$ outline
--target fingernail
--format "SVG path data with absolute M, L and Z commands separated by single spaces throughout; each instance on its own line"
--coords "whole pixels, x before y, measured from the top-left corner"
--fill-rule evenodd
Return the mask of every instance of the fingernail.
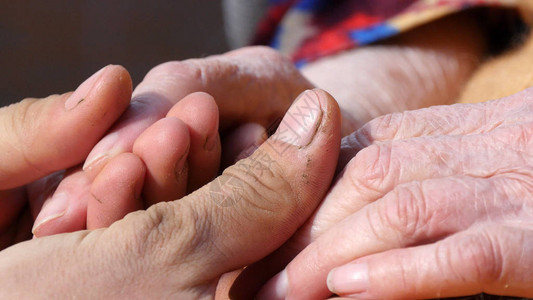
M 119 137 L 117 132 L 112 132 L 114 133 L 109 134 L 102 139 L 93 149 L 88 156 L 82 168 L 85 171 L 96 168 L 99 165 L 105 162 L 111 156 L 120 152 L 119 150 L 113 148 Z
M 265 285 L 260 291 L 257 296 L 257 300 L 265 300 L 269 299 L 276 300 L 282 300 L 287 299 L 288 289 L 288 280 L 286 270 L 279 273 L 274 277 L 268 281 Z
M 51 221 L 59 218 L 65 215 L 68 205 L 68 195 L 64 193 L 60 193 L 55 195 L 51 198 L 46 201 L 43 206 L 38 216 L 35 221 L 34 225 L 31 232 L 35 235 L 39 228 L 45 224 Z
M 81 84 L 75 91 L 65 102 L 65 108 L 67 111 L 72 109 L 85 100 L 88 96 L 90 92 L 96 84 L 100 78 L 106 68 L 104 67 L 90 77 Z
M 366 292 L 369 284 L 368 271 L 368 265 L 365 263 L 352 263 L 333 269 L 328 275 L 327 281 L 328 289 L 332 292 L 341 295 L 348 295 L 361 294 Z
M 299 147 L 303 147 L 309 145 L 314 137 L 319 127 L 322 116 L 322 112 L 317 94 L 313 91 L 308 90 L 302 93 L 293 104 L 288 111 L 281 122 L 276 132 L 272 137 L 276 140 L 282 141 Z

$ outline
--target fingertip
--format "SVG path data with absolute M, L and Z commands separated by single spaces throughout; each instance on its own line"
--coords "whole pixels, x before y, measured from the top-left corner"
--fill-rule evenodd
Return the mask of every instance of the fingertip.
M 43 204 L 39 203 L 38 199 L 34 198 L 30 200 L 30 206 L 34 209 L 40 209 L 36 217 L 32 231 L 35 237 L 40 237 L 62 233 L 71 232 L 85 229 L 89 188 L 89 182 L 82 171 L 78 168 L 68 171 L 64 176 L 62 175 L 58 178 L 50 178 L 52 182 L 43 182 L 52 185 L 40 190 L 46 200 Z M 59 185 L 55 189 L 56 180 L 59 180 L 63 178 Z M 55 190 L 52 195 L 48 194 Z M 48 189 L 52 189 L 52 191 L 45 191 Z
M 114 222 L 122 218 L 129 213 L 143 208 L 142 200 L 140 196 L 143 186 L 146 169 L 144 164 L 140 158 L 134 154 L 130 153 L 123 153 L 110 160 L 94 180 L 90 189 L 91 197 L 88 204 L 87 213 L 87 229 L 93 229 L 110 226 Z
M 219 113 L 217 104 L 212 96 L 203 92 L 197 92 L 188 95 L 180 101 L 169 111 L 167 115 L 178 118 L 184 122 L 189 127 L 190 141 L 190 149 L 188 157 L 189 168 L 187 192 L 192 192 L 205 184 L 214 178 L 218 173 L 220 162 L 220 155 L 221 149 L 218 131 L 219 121 Z
M 4 146 L 0 145 L 0 152 L 5 153 L 4 159 L 0 162 L 0 168 L 4 171 L 0 179 L 0 185 L 5 189 L 23 184 L 58 170 L 69 168 L 81 163 L 89 153 L 91 149 L 125 110 L 128 105 L 131 95 L 131 78 L 125 69 L 119 66 L 109 66 L 104 68 L 78 87 L 77 91 L 71 94 L 54 95 L 39 101 L 31 99 L 15 104 L 0 111 L 0 119 L 7 118 L 16 121 L 5 124 L 11 124 L 12 128 L 4 127 L 4 134 L 0 138 Z
M 101 71 L 105 71 L 101 76 L 100 83 L 96 88 L 102 96 L 96 104 L 99 108 L 96 113 L 104 115 L 110 112 L 114 117 L 113 121 L 116 121 L 126 110 L 131 100 L 132 86 L 132 81 L 129 72 L 123 67 L 119 65 L 108 65 Z M 115 151 L 109 151 L 119 138 L 118 132 L 114 132 L 104 135 L 104 131 L 99 137 L 91 151 L 86 154 L 87 158 L 83 166 L 83 170 L 92 178 L 98 174 L 110 158 L 124 151 L 124 149 L 115 149 Z
M 33 236 L 39 237 L 53 234 L 61 232 L 61 222 L 57 222 L 66 214 L 68 209 L 69 199 L 68 195 L 61 193 L 57 193 L 45 202 L 41 211 L 36 220 L 32 229 Z
M 107 93 L 109 97 L 103 97 L 103 101 L 108 102 L 108 109 L 116 110 L 116 114 L 114 111 L 112 116 L 116 119 L 125 111 L 131 101 L 133 84 L 129 72 L 123 67 L 119 65 L 110 65 L 106 67 L 107 71 L 103 75 L 101 86 L 99 89 L 102 89 L 102 93 Z M 115 108 L 110 108 L 109 106 L 113 106 Z
M 327 277 L 327 284 L 328 288 L 332 293 L 340 295 L 358 295 L 358 297 L 363 297 L 369 286 L 369 280 L 368 265 L 365 263 L 350 263 L 343 266 L 338 267 L 330 271 Z
M 187 182 L 187 173 L 188 169 L 187 158 L 190 147 L 190 140 L 188 127 L 180 119 L 173 117 L 168 117 L 160 120 L 155 123 L 138 137 L 133 147 L 133 152 L 141 158 L 146 165 L 147 171 L 143 192 L 144 199 L 148 206 L 160 202 L 178 199 L 184 196 L 186 192 Z
M 186 96 L 171 108 L 166 117 L 174 117 L 178 118 L 187 124 L 191 131 L 191 138 L 193 139 L 197 138 L 206 152 L 214 148 L 216 141 L 216 133 L 218 133 L 219 121 L 219 110 L 214 98 L 210 94 L 203 92 L 196 92 Z
M 136 140 L 133 147 L 134 154 L 143 155 L 150 151 L 159 151 L 160 148 L 167 149 L 173 148 L 173 146 L 187 148 L 190 142 L 189 130 L 186 124 L 176 117 L 167 117 L 157 121 L 143 132 Z
M 85 81 L 72 93 L 68 95 L 65 100 L 65 110 L 75 112 L 82 112 L 88 109 L 97 110 L 95 111 L 102 114 L 108 110 L 111 110 L 110 114 L 117 111 L 123 112 L 131 100 L 132 86 L 132 81 L 128 71 L 124 67 L 117 65 L 108 65 L 94 74 Z

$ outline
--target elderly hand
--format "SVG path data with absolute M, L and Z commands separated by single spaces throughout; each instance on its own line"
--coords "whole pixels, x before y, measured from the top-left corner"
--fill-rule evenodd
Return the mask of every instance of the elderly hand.
M 133 213 L 105 229 L 49 236 L 21 243 L 0 252 L 0 298 L 56 298 L 60 297 L 79 298 L 166 298 L 193 299 L 212 298 L 220 275 L 249 264 L 263 257 L 284 243 L 309 216 L 324 196 L 331 182 L 339 152 L 340 138 L 340 113 L 336 102 L 323 91 L 308 91 L 297 100 L 281 123 L 276 133 L 248 158 L 229 168 L 216 180 L 178 201 L 158 203 L 147 210 Z
M 125 110 L 131 97 L 131 80 L 126 70 L 118 66 L 107 66 L 84 82 L 74 93 L 55 95 L 42 99 L 26 99 L 19 103 L 0 109 L 0 250 L 19 241 L 31 238 L 31 229 L 35 216 L 41 209 L 43 202 L 54 189 L 61 174 L 46 175 L 81 164 L 89 152 L 105 133 Z M 49 217 L 64 213 L 61 211 L 49 211 Z M 66 201 L 62 198 L 57 201 Z
M 463 296 L 482 292 L 500 295 L 532 297 L 533 233 L 533 203 L 531 199 L 533 180 L 533 115 L 533 89 L 506 98 L 481 104 L 444 106 L 384 116 L 370 122 L 358 131 L 343 140 L 341 154 L 346 162 L 353 156 L 315 214 L 289 242 L 269 257 L 245 270 L 232 290 L 235 298 L 253 294 L 265 272 L 270 274 L 303 249 L 286 267 L 283 271 L 263 287 L 259 297 L 274 299 L 314 299 L 326 297 L 331 294 L 362 299 L 413 299 Z

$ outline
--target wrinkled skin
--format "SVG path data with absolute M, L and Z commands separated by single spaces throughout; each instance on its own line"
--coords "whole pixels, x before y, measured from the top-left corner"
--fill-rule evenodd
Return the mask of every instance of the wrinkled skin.
M 148 130 L 150 125 L 159 118 L 165 116 L 169 117 L 167 112 L 174 102 L 186 98 L 192 92 L 199 90 L 205 90 L 215 95 L 215 100 L 217 104 L 224 103 L 229 103 L 224 101 L 220 102 L 220 98 L 216 96 L 217 95 L 222 95 L 221 91 L 225 92 L 237 90 L 241 93 L 243 88 L 246 90 L 246 85 L 238 85 L 239 89 L 228 88 L 228 82 L 224 82 L 223 79 L 234 73 L 241 74 L 239 71 L 241 66 L 246 71 L 247 64 L 240 65 L 241 59 L 231 60 L 232 55 L 231 55 L 227 55 L 204 60 L 197 60 L 185 62 L 181 62 L 169 63 L 156 68 L 149 74 L 145 80 L 145 89 L 138 87 L 134 97 L 136 104 L 141 106 L 146 105 L 149 98 L 151 102 L 155 99 L 154 107 L 155 108 L 144 113 L 139 113 L 141 110 L 130 109 L 130 110 L 121 121 L 121 125 L 114 129 L 114 131 L 122 131 L 126 137 L 122 139 L 123 145 L 120 145 L 118 152 L 112 155 L 117 155 L 117 159 L 130 160 L 139 162 L 135 155 L 141 156 L 142 154 L 135 150 L 135 145 L 138 141 L 138 137 L 142 136 L 141 132 L 144 130 Z M 415 64 L 419 64 L 420 68 L 414 68 L 415 71 L 421 71 L 420 74 L 415 73 L 414 75 L 410 73 L 409 74 L 413 75 L 412 82 L 416 84 L 418 76 L 435 75 L 442 71 L 446 74 L 459 74 L 459 77 L 450 75 L 442 85 L 436 85 L 438 90 L 442 92 L 443 90 L 443 94 L 436 98 L 425 98 L 425 95 L 431 94 L 435 91 L 423 89 L 423 92 L 417 91 L 415 92 L 416 99 L 425 99 L 429 102 L 403 102 L 401 101 L 393 103 L 400 105 L 392 107 L 393 110 L 402 110 L 406 108 L 414 108 L 427 105 L 451 101 L 451 96 L 461 86 L 450 82 L 447 79 L 456 79 L 460 82 L 462 77 L 467 77 L 470 71 L 476 63 L 473 63 L 465 69 L 460 70 L 448 69 L 441 70 L 440 67 L 444 68 L 450 66 L 450 59 L 453 63 L 454 59 L 453 54 L 445 53 L 441 56 L 433 54 L 443 54 L 438 52 L 432 54 L 431 49 L 426 52 L 427 48 L 419 52 L 409 48 L 404 49 L 400 48 L 395 48 L 391 51 L 385 47 L 378 47 L 378 50 L 373 55 L 371 50 L 370 52 L 361 51 L 357 54 L 365 54 L 358 57 L 368 57 L 367 54 L 378 62 L 380 58 L 387 57 L 393 60 L 400 58 L 406 59 L 406 62 L 411 62 Z M 345 132 L 349 132 L 360 125 L 372 118 L 383 113 L 388 112 L 376 107 L 369 107 L 372 109 L 364 109 L 360 110 L 351 108 L 352 112 L 361 113 L 352 119 L 348 117 L 355 115 L 351 114 L 346 115 L 348 118 L 344 118 L 351 121 L 348 125 L 344 127 Z M 269 109 L 266 110 L 267 114 L 262 115 L 264 107 L 262 105 L 260 110 L 255 110 L 256 113 L 259 112 L 259 116 L 252 114 L 251 120 L 257 117 L 260 123 L 267 124 L 271 120 L 273 116 L 281 114 L 291 102 L 291 96 L 282 98 L 281 101 L 267 101 L 266 103 L 274 103 L 274 105 L 272 116 L 268 116 Z M 295 88 L 280 89 L 291 91 L 289 94 L 295 93 L 296 94 L 304 88 L 308 87 L 309 83 L 304 80 L 299 80 L 302 78 L 296 73 L 288 72 L 288 74 L 296 74 L 294 78 L 297 78 L 296 82 L 301 82 L 303 83 Z M 244 76 L 240 78 L 249 79 L 241 81 L 238 80 L 232 83 L 247 83 L 252 82 L 264 80 L 267 84 L 263 85 L 268 87 L 272 82 L 268 80 L 269 76 L 261 77 L 249 77 Z M 314 239 L 313 234 L 299 234 L 294 240 L 301 240 L 297 243 L 295 248 L 301 247 L 310 241 L 310 235 L 312 240 Z M 225 116 L 225 112 L 231 117 L 227 119 L 229 120 L 239 119 L 239 117 L 235 118 L 235 116 L 246 116 L 248 112 L 241 112 L 241 113 L 229 110 L 227 111 L 224 110 L 225 105 L 221 105 L 221 116 Z M 339 213 L 339 211 L 331 213 L 329 221 L 326 213 L 324 224 L 328 224 L 328 222 L 335 223 L 336 219 L 343 216 L 344 210 Z M 440 62 L 435 65 L 436 69 L 426 69 L 422 68 L 424 59 L 430 61 L 434 60 Z M 376 105 L 376 101 L 371 101 L 373 97 L 361 97 L 363 100 L 358 104 L 362 104 L 359 108 L 364 107 L 369 104 Z M 88 170 L 87 174 L 92 172 L 98 173 L 98 170 L 105 170 L 110 167 L 104 164 L 97 167 L 91 166 L 94 169 Z M 345 58 L 349 61 L 353 59 L 352 63 L 355 65 L 359 65 L 357 55 L 355 55 L 356 59 L 350 57 L 350 53 L 339 61 L 341 65 Z M 159 198 L 159 195 L 155 195 L 149 191 L 149 187 L 146 192 L 143 192 L 143 197 L 147 199 Z M 365 146 L 371 145 L 364 143 L 354 148 L 354 144 L 350 144 L 348 148 L 353 153 Z M 389 95 L 394 95 L 394 84 L 389 93 L 383 100 L 387 103 L 397 99 L 391 99 Z M 93 226 L 89 225 L 89 228 L 95 228 L 111 224 L 107 221 Z M 185 80 L 183 81 L 176 81 L 176 76 L 180 77 L 181 76 L 194 79 L 190 81 Z M 199 183 L 208 179 L 211 175 L 198 181 L 192 180 L 193 186 L 202 184 Z M 249 49 L 246 51 L 255 51 L 260 50 L 260 52 L 268 52 L 271 54 L 273 52 L 265 49 Z M 66 178 L 64 186 L 59 187 L 64 190 L 69 190 L 67 183 L 72 184 Z M 269 90 L 271 89 L 260 88 L 255 90 L 253 89 L 250 90 L 250 96 L 257 92 L 257 90 Z M 118 165 L 126 165 L 129 163 L 116 163 L 116 159 L 112 161 L 108 161 L 107 164 L 115 163 Z M 317 222 L 317 235 L 322 231 L 320 222 Z M 61 229 L 67 231 L 79 229 L 83 228 L 79 228 L 66 226 L 67 229 Z M 264 68 L 253 69 L 252 67 L 250 74 L 255 74 L 260 69 L 265 70 Z M 287 74 L 282 72 L 274 72 L 270 73 L 266 72 L 265 75 L 280 74 Z M 239 99 L 253 99 L 253 97 L 239 97 L 235 103 L 239 103 Z M 152 93 L 154 90 L 159 91 L 154 86 L 162 89 L 163 93 Z M 168 99 L 165 95 L 167 94 L 174 95 L 175 99 Z M 408 93 L 405 100 L 412 100 L 412 94 Z M 403 56 L 394 56 L 395 53 L 402 53 L 403 50 L 406 50 Z M 212 288 L 212 283 L 210 283 L 208 288 L 209 292 L 205 294 L 207 295 L 210 293 Z M 227 127 L 229 123 L 221 123 L 222 129 Z M 276 66 L 288 66 L 288 63 L 283 64 L 273 64 Z M 280 82 L 288 83 L 293 81 L 284 79 Z M 366 81 L 359 81 L 354 80 L 363 86 Z M 417 54 L 422 54 L 423 59 L 419 61 L 416 58 L 421 56 Z M 313 73 L 312 69 L 306 71 L 308 75 Z M 262 98 L 258 103 L 265 103 L 266 100 Z M 200 294 L 194 294 L 199 291 L 197 290 L 191 294 L 187 294 L 197 296 Z M 120 217 L 116 218 L 116 216 L 110 216 L 110 219 L 120 219 Z M 245 120 L 240 120 L 241 123 L 245 123 L 249 120 L 243 119 Z M 210 89 L 217 86 L 220 87 L 220 90 L 215 89 Z M 182 118 L 185 116 L 181 115 L 182 116 L 170 116 L 173 117 Z M 133 156 L 127 153 L 129 151 L 133 151 Z M 340 103 L 346 105 L 346 100 L 344 100 Z M 198 82 L 205 85 L 198 87 Z M 276 95 L 267 94 L 268 98 Z M 350 158 L 349 154 L 343 158 L 345 159 Z M 82 216 L 86 211 L 80 210 Z M 431 86 L 432 81 L 430 79 L 428 86 Z M 192 174 L 190 178 L 195 178 L 196 175 Z M 76 185 L 70 185 L 71 190 Z M 122 228 L 127 233 L 127 227 Z M 97 236 L 100 234 L 96 233 L 91 236 Z M 275 103 L 282 103 L 279 107 Z M 178 195 L 185 195 L 183 191 Z M 157 207 L 167 207 L 164 205 L 160 205 Z M 200 264 L 204 261 L 200 260 L 197 264 Z M 76 174 L 81 174 L 86 175 L 78 171 Z M 368 152 L 371 150 L 365 150 L 361 152 Z M 90 160 L 95 155 L 91 155 L 89 159 Z M 270 58 L 264 61 L 269 61 L 273 58 Z M 185 74 L 188 74 L 192 76 L 183 76 Z M 346 107 L 346 108 L 350 108 L 349 103 Z M 272 78 L 276 79 L 276 76 L 269 77 Z M 187 126 L 192 125 L 185 122 Z M 176 295 L 186 295 L 182 294 L 176 293 Z M 119 153 L 125 150 L 124 154 Z M 129 242 L 124 243 L 127 244 L 131 241 L 126 238 Z M 238 61 L 240 63 L 231 64 Z M 244 75 L 249 74 L 244 71 Z M 223 84 L 218 84 L 222 80 Z M 388 83 L 392 83 L 394 81 L 388 81 Z M 134 109 L 136 105 L 131 105 Z M 350 110 L 345 108 L 345 112 Z M 196 167 L 201 169 L 201 165 Z M 424 58 L 423 53 L 427 54 Z M 235 106 L 242 107 L 240 104 Z M 124 222 L 120 224 L 125 224 L 128 222 Z M 273 55 L 277 57 L 277 53 Z M 201 73 L 197 71 L 201 69 Z M 316 82 L 320 82 L 318 78 Z M 85 227 L 84 223 L 81 227 Z M 47 234 L 43 231 L 43 235 Z M 435 79 L 431 76 L 426 76 L 429 77 Z M 231 82 L 229 82 L 231 87 L 232 87 Z M 191 85 L 195 88 L 190 88 Z M 257 57 L 253 56 L 255 60 Z M 159 85 L 161 82 L 163 86 Z M 389 108 L 389 106 L 385 106 L 384 107 Z M 99 184 L 92 184 L 94 186 Z M 365 102 L 366 99 L 369 102 Z M 136 120 L 134 122 L 130 120 Z M 104 152 L 108 150 L 106 148 Z M 193 151 L 191 152 L 195 153 L 197 152 Z M 153 209 L 152 212 L 157 209 Z M 156 216 L 160 216 L 157 213 Z M 112 230 L 108 232 L 114 232 Z M 88 242 L 91 246 L 91 242 Z M 217 276 L 213 276 L 215 279 Z M 199 293 L 203 295 L 203 292 Z M 352 204 L 347 204 L 348 206 Z M 199 290 L 204 290 L 203 288 Z M 167 199 L 171 200 L 172 198 Z
M 324 298 L 333 293 L 359 299 L 401 299 L 449 297 L 480 293 L 533 297 L 532 281 L 533 249 L 533 204 L 531 196 L 533 192 L 533 89 L 503 99 L 479 104 L 462 104 L 436 107 L 384 116 L 370 122 L 343 140 L 341 154 L 344 161 L 349 161 L 316 213 L 290 241 L 276 253 L 241 275 L 251 277 L 263 266 L 285 260 L 302 250 L 276 278 L 267 283 L 259 295 L 279 299 L 286 294 L 292 299 L 307 299 Z M 241 284 L 250 279 L 241 278 Z

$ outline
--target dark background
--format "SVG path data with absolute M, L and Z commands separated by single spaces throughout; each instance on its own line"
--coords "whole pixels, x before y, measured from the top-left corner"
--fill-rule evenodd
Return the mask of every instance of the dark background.
M 222 52 L 227 49 L 223 28 L 221 0 L 111 0 L 99 1 L 77 0 L 48 0 L 44 1 L 8 0 L 0 0 L 0 105 L 18 101 L 26 97 L 41 97 L 73 90 L 86 78 L 106 64 L 120 64 L 126 67 L 132 74 L 134 85 L 140 82 L 145 74 L 154 66 L 165 61 L 204 56 Z

